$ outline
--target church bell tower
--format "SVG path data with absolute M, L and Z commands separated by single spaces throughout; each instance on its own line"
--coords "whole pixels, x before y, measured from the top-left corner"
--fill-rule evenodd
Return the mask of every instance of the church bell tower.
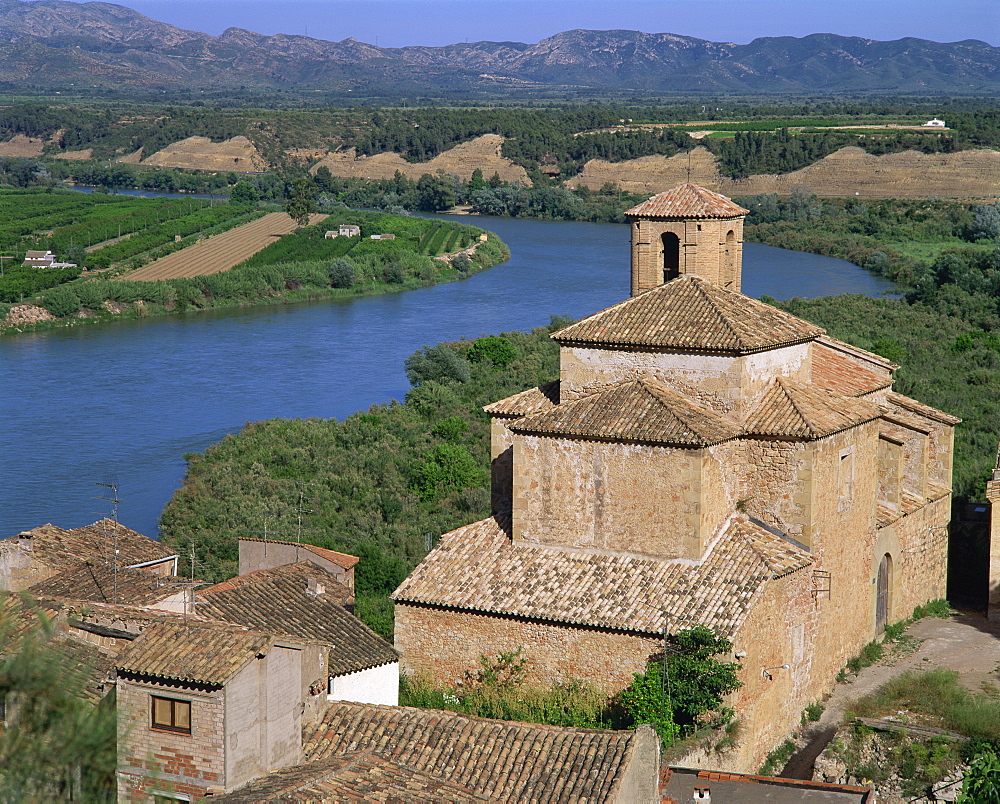
M 684 184 L 652 197 L 627 211 L 631 232 L 631 295 L 636 296 L 682 275 L 693 275 L 733 291 L 740 292 L 744 219 L 748 211 L 724 196 L 693 184 Z

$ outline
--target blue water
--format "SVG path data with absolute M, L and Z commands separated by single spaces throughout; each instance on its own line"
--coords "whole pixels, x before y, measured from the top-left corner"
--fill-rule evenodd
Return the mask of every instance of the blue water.
M 122 523 L 154 536 L 160 512 L 182 480 L 185 453 L 199 452 L 250 421 L 276 417 L 342 417 L 373 404 L 403 398 L 408 388 L 402 361 L 417 348 L 438 342 L 545 325 L 553 314 L 579 318 L 627 298 L 629 290 L 628 226 L 479 218 L 460 218 L 496 232 L 512 249 L 511 261 L 457 283 L 377 297 L 196 313 L 138 321 L 114 322 L 0 339 L 0 406 L 4 425 L 0 430 L 0 537 L 50 521 L 65 528 L 83 525 L 111 512 L 99 482 L 117 482 Z M 880 295 L 894 285 L 846 262 L 750 244 L 744 248 L 744 293 L 811 297 L 847 292 Z

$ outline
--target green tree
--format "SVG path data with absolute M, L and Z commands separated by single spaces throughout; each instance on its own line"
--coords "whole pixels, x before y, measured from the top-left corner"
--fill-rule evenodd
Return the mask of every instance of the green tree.
M 230 202 L 237 205 L 251 206 L 257 203 L 260 199 L 260 195 L 257 189 L 249 182 L 245 180 L 240 180 L 232 188 L 230 192 Z
M 417 182 L 417 203 L 420 210 L 433 212 L 447 210 L 454 206 L 456 197 L 452 184 L 443 176 L 433 176 L 425 173 Z
M 991 205 L 977 205 L 974 209 L 974 216 L 971 231 L 971 240 L 988 239 L 1000 239 L 1000 206 L 993 204 Z
M 300 177 L 293 182 L 288 191 L 288 196 L 283 209 L 300 227 L 308 224 L 310 215 L 316 211 L 316 199 L 317 189 L 315 184 L 310 178 Z
M 498 367 L 505 367 L 515 360 L 518 354 L 508 339 L 502 336 L 485 336 L 474 341 L 468 352 L 468 359 L 473 362 L 487 362 Z
M 356 279 L 355 266 L 347 260 L 341 259 L 331 264 L 329 271 L 331 286 L 335 288 L 352 288 Z
M 85 687 L 94 653 L 67 638 L 57 638 L 49 624 L 26 609 L 28 603 L 23 603 L 22 615 L 30 626 L 26 629 L 16 627 L 12 617 L 0 616 L 0 698 L 7 703 L 6 726 L 0 730 L 0 799 L 7 802 L 62 801 L 105 802 L 114 800 L 114 772 L 116 763 L 117 725 L 113 696 L 96 705 L 85 699 Z M 7 604 L 6 616 L 18 605 Z
M 740 688 L 736 663 L 719 661 L 716 657 L 731 650 L 731 642 L 700 625 L 671 634 L 667 639 L 666 668 L 662 660 L 650 662 L 645 674 L 635 674 L 633 683 L 621 693 L 622 703 L 637 723 L 650 723 L 668 746 L 677 737 L 689 734 L 705 722 L 705 715 L 715 712 L 717 721 L 726 722 L 732 715 L 731 710 L 720 709 L 724 696 Z

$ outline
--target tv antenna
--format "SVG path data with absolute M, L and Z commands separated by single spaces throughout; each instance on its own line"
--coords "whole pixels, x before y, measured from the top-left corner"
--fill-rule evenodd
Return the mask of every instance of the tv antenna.
M 118 506 L 121 500 L 118 496 L 117 483 L 98 483 L 94 484 L 110 490 L 110 496 L 101 496 L 94 498 L 112 503 L 112 516 L 115 526 L 113 536 L 111 540 L 111 562 L 113 581 L 113 588 L 112 603 L 117 605 L 118 601 L 117 586 L 118 562 Z M 102 520 L 102 529 L 104 537 L 104 545 L 106 560 L 109 541 L 106 522 L 108 517 L 104 516 Z

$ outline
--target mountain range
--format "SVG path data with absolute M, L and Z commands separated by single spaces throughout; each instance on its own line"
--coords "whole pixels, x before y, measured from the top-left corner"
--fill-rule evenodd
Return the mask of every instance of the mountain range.
M 573 30 L 554 35 L 535 44 L 484 41 L 436 47 L 381 48 L 349 38 L 338 43 L 285 33 L 268 36 L 232 27 L 217 37 L 156 21 L 123 6 L 102 2 L 74 3 L 61 0 L 0 0 L 0 84 L 6 89 L 92 88 L 128 92 L 258 90 L 315 90 L 360 97 L 389 94 L 525 94 L 559 90 L 578 92 L 656 94 L 691 93 L 777 93 L 996 94 L 1000 88 L 1000 49 L 976 39 L 944 44 L 916 38 L 883 41 L 829 34 L 758 38 L 747 44 L 722 43 L 667 33 Z

